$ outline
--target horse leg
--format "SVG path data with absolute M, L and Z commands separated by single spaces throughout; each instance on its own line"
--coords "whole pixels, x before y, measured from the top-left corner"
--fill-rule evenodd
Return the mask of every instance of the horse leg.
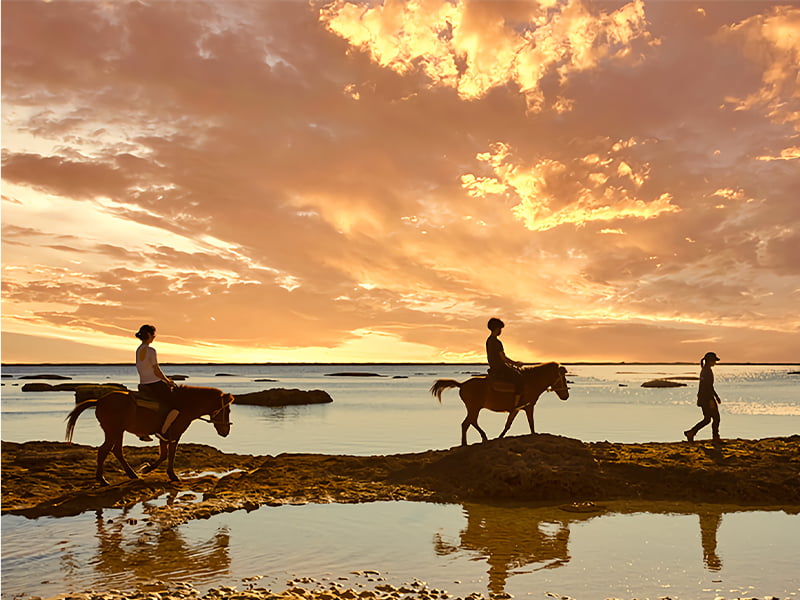
M 156 461 L 152 463 L 148 463 L 142 468 L 141 472 L 145 474 L 151 473 L 153 471 L 161 464 L 162 464 L 167 457 L 167 449 L 168 443 L 164 441 L 160 441 L 160 445 L 159 447 L 160 451 L 159 456 Z
M 525 411 L 530 429 L 530 432 L 532 435 L 535 434 L 534 421 L 534 417 L 533 417 L 535 402 L 525 407 Z
M 131 479 L 140 479 L 139 475 L 135 472 L 124 457 L 122 439 L 123 434 L 121 431 L 118 438 L 111 450 L 121 464 L 127 476 Z
M 488 438 L 486 434 L 480 427 L 477 422 L 477 418 L 480 411 L 480 406 L 476 410 L 469 405 L 467 405 L 467 415 L 462 423 L 462 433 L 461 446 L 467 446 L 467 430 L 471 424 L 480 434 L 484 442 L 488 441 Z
M 180 478 L 175 474 L 174 469 L 174 461 L 178 444 L 177 439 L 168 443 L 168 465 L 166 471 L 171 481 L 178 482 L 180 481 Z
M 96 474 L 96 481 L 102 486 L 107 486 L 109 485 L 108 481 L 104 478 L 104 463 L 113 446 L 113 442 L 107 433 L 103 444 L 98 448 Z
M 513 408 L 509 413 L 508 417 L 505 424 L 504 428 L 498 437 L 498 438 L 503 438 L 510 428 L 516 416 L 518 411 Z

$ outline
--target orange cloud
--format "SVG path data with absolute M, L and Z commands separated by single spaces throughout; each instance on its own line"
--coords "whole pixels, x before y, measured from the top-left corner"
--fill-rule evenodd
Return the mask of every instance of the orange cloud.
M 525 97 L 530 110 L 540 111 L 545 100 L 542 82 L 549 73 L 557 73 L 562 83 L 573 73 L 594 68 L 606 60 L 619 60 L 631 57 L 635 42 L 653 43 L 647 27 L 643 0 L 635 0 L 610 13 L 592 13 L 582 0 L 559 2 L 536 0 L 515 5 L 512 10 L 507 3 L 436 0 L 390 1 L 369 8 L 347 1 L 335 2 L 320 12 L 320 19 L 332 31 L 358 49 L 367 52 L 377 64 L 403 74 L 419 69 L 426 75 L 431 85 L 455 88 L 461 98 L 470 100 L 483 97 L 493 89 L 513 82 Z M 554 100 L 555 109 L 562 113 L 571 107 L 569 100 L 560 97 Z
M 764 14 L 757 15 L 723 29 L 718 36 L 719 40 L 739 45 L 747 58 L 761 68 L 761 88 L 744 98 L 730 98 L 739 110 L 748 110 L 755 107 L 762 107 L 773 121 L 780 123 L 792 123 L 796 131 L 800 131 L 800 40 L 800 8 L 784 6 L 773 8 Z
M 491 167 L 494 177 L 479 177 L 473 174 L 462 175 L 462 185 L 471 196 L 503 195 L 518 201 L 511 211 L 531 231 L 545 231 L 564 224 L 581 226 L 593 221 L 612 221 L 620 219 L 651 219 L 666 213 L 680 212 L 680 208 L 672 203 L 672 196 L 665 191 L 652 200 L 640 199 L 639 190 L 648 179 L 649 167 L 647 163 L 635 164 L 631 158 L 623 158 L 619 151 L 636 144 L 631 140 L 612 143 L 607 156 L 602 160 L 596 153 L 568 163 L 549 158 L 541 159 L 531 166 L 514 156 L 510 147 L 502 143 L 495 144 L 489 152 L 479 154 L 477 158 Z

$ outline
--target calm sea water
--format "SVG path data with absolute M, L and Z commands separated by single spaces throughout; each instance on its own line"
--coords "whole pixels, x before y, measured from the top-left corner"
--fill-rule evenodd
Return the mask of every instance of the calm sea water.
M 377 570 L 393 584 L 421 579 L 457 594 L 507 592 L 517 597 L 546 598 L 548 593 L 580 598 L 728 598 L 772 595 L 782 598 L 799 598 L 800 520 L 795 506 L 753 511 L 728 506 L 614 503 L 598 515 L 576 515 L 553 507 L 531 506 L 444 505 L 395 502 L 354 505 L 289 506 L 223 515 L 157 533 L 143 521 L 144 505 L 126 511 L 108 510 L 68 518 L 31 520 L 11 515 L 2 516 L 2 598 L 139 585 L 157 578 L 187 581 L 199 586 L 239 585 L 246 576 L 264 575 L 259 584 L 281 590 L 293 575 L 334 579 L 347 586 L 372 585 L 350 571 Z M 427 391 L 435 378 L 463 379 L 484 369 L 479 365 L 288 365 L 167 365 L 166 373 L 188 375 L 187 384 L 214 386 L 235 394 L 277 387 L 326 390 L 333 398 L 333 404 L 283 408 L 233 406 L 231 436 L 222 440 L 207 423 L 195 422 L 183 439 L 216 446 L 224 451 L 254 454 L 301 452 L 371 455 L 448 448 L 458 443 L 464 410 L 456 391 L 447 392 L 441 405 Z M 700 416 L 695 404 L 696 380 L 682 388 L 644 389 L 640 383 L 655 378 L 697 375 L 698 367 L 682 365 L 570 365 L 570 399 L 564 403 L 551 393 L 543 394 L 536 409 L 537 430 L 592 441 L 605 440 L 621 442 L 674 441 Z M 722 398 L 722 437 L 757 438 L 800 433 L 800 377 L 797 366 L 719 366 L 715 368 L 717 389 Z M 135 369 L 125 366 L 3 367 L 2 408 L 3 441 L 63 440 L 65 415 L 75 405 L 72 392 L 22 393 L 23 375 L 60 374 L 84 382 L 117 382 L 135 388 Z M 98 445 L 102 434 L 89 413 L 77 423 L 75 442 Z M 479 421 L 491 436 L 500 432 L 505 417 L 483 412 Z M 334 377 L 333 372 L 374 372 L 381 377 Z M 509 434 L 526 434 L 528 424 L 520 417 Z M 129 434 L 126 444 L 142 444 Z

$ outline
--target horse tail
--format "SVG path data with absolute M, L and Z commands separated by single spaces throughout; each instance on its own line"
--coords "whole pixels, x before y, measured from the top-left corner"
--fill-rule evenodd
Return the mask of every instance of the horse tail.
M 87 409 L 96 405 L 98 401 L 97 399 L 90 399 L 79 404 L 71 411 L 67 417 L 66 440 L 68 442 L 72 442 L 75 427 L 78 417 Z
M 444 391 L 451 388 L 461 388 L 462 384 L 456 380 L 450 379 L 440 379 L 435 381 L 435 382 L 430 389 L 431 394 L 438 398 L 439 402 L 442 402 L 441 396 Z

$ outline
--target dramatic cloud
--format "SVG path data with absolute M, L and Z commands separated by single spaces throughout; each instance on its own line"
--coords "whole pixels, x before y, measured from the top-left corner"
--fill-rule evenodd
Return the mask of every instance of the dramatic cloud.
M 91 345 L 128 351 L 140 323 L 156 322 L 163 360 L 332 361 L 482 360 L 487 317 L 504 317 L 508 353 L 521 360 L 694 360 L 710 348 L 733 361 L 794 361 L 799 355 L 800 248 L 800 9 L 781 2 L 661 2 L 650 0 L 486 0 L 194 2 L 2 1 L 3 360 L 92 360 Z

